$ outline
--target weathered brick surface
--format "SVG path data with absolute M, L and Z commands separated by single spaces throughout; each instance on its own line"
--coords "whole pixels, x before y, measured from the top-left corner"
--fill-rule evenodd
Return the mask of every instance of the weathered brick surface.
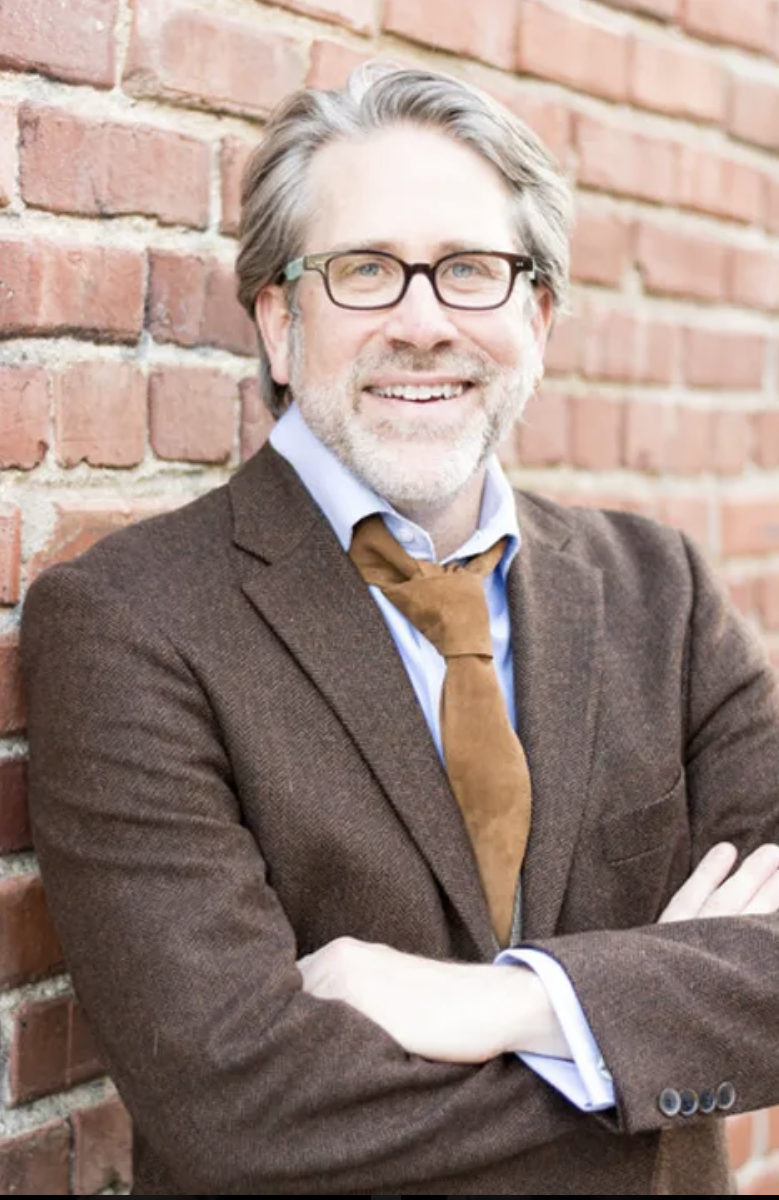
M 369 33 L 374 30 L 376 7 L 373 0 L 268 0 L 272 4 L 309 16 L 322 19 L 354 30 L 361 33 Z
M 256 141 L 248 142 L 229 136 L 223 140 L 220 151 L 221 207 L 221 220 L 220 229 L 223 234 L 237 235 L 240 219 L 240 203 L 242 179 L 245 168 L 254 149 L 260 142 L 259 134 Z
M 0 108 L 0 209 L 6 207 L 13 199 L 17 166 L 17 114 L 16 105 L 9 103 L 1 103 Z
M 72 1115 L 74 1162 L 74 1195 L 93 1195 L 109 1187 L 127 1188 L 132 1183 L 132 1128 L 128 1112 L 119 1099 L 111 1099 L 88 1108 L 76 1110 Z
M 62 109 L 26 104 L 20 111 L 20 174 L 22 195 L 27 204 L 62 213 L 68 212 L 93 216 L 135 213 L 158 218 L 162 223 L 187 225 L 204 228 L 209 215 L 211 153 L 208 145 L 202 141 L 148 125 L 119 124 L 84 119 Z
M 656 136 L 643 134 L 636 127 L 581 114 L 574 119 L 574 139 L 578 155 L 578 181 L 581 186 L 664 204 L 676 204 L 678 197 L 679 171 L 679 148 L 676 143 Z
M 187 5 L 172 4 L 165 0 L 135 0 L 133 30 L 124 82 L 125 89 L 136 95 L 160 95 L 179 103 L 252 115 L 263 115 L 286 94 L 303 83 L 307 65 L 306 49 L 290 36 L 269 32 L 257 24 Z
M 24 728 L 25 711 L 22 693 L 18 649 L 18 636 L 12 633 L 0 636 L 0 736 L 19 732 Z M 0 960 L 0 982 L 2 979 L 2 964 Z
M 630 44 L 628 84 L 629 99 L 638 106 L 701 121 L 720 123 L 724 117 L 727 97 L 728 76 L 725 68 L 714 56 L 669 39 L 635 37 Z
M 229 376 L 213 368 L 182 367 L 163 369 L 155 372 L 150 379 L 150 407 L 151 445 L 161 459 L 211 463 L 227 462 L 232 450 L 236 413 L 237 387 Z
M 94 466 L 131 467 L 142 461 L 145 452 L 147 423 L 147 387 L 145 377 L 139 368 L 123 362 L 83 362 L 74 364 L 56 375 L 54 380 L 56 447 L 58 461 L 66 468 L 84 461 Z
M 81 1008 L 71 996 L 65 995 L 49 1000 L 24 1002 L 14 1016 L 10 1056 L 10 1101 L 12 1106 L 28 1103 L 32 1100 L 64 1090 L 104 1073 L 103 1065 Z
M 33 367 L 0 367 L 0 468 L 32 468 L 42 460 L 46 452 L 50 436 L 50 408 L 48 375 L 45 370 Z
M 609 211 L 582 206 L 577 216 L 572 243 L 571 273 L 574 280 L 618 288 L 631 258 L 632 238 L 632 228 L 629 222 Z
M 32 841 L 27 803 L 27 761 L 19 758 L 0 759 L 0 853 L 6 854 L 29 850 Z
M 626 36 L 604 25 L 548 5 L 538 0 L 526 0 L 521 8 L 516 60 L 516 68 L 610 100 L 621 100 L 627 97 L 630 65 L 630 43 Z
M 160 342 L 175 342 L 186 347 L 201 344 L 213 345 L 240 354 L 251 355 L 256 353 L 257 339 L 255 328 L 236 299 L 235 278 L 233 268 L 216 260 L 163 252 L 153 252 L 150 258 L 150 285 L 148 311 L 148 326 L 153 337 Z
M 753 390 L 761 388 L 764 378 L 766 355 L 766 340 L 762 335 L 732 333 L 726 329 L 691 328 L 685 331 L 683 338 L 685 379 L 691 387 L 718 389 L 724 388 Z
M 342 86 L 351 72 L 372 57 L 370 53 L 357 51 L 350 46 L 346 46 L 324 39 L 317 39 L 312 45 L 310 62 L 305 81 L 306 86 L 328 90 Z
M 488 5 L 477 6 L 466 0 L 448 0 L 445 5 L 436 0 L 421 4 L 414 0 L 386 0 L 383 12 L 383 28 L 388 32 L 404 36 L 415 42 L 447 50 L 459 55 L 476 58 L 510 70 L 515 64 L 514 46 L 517 34 L 518 7 L 514 0 L 494 0 Z
M 775 11 L 774 0 L 750 0 L 749 4 L 735 5 L 729 0 L 685 0 L 681 13 L 684 27 L 689 33 L 716 41 L 734 44 L 758 51 L 768 51 L 772 46 Z
M 72 82 L 108 87 L 113 83 L 115 58 L 115 26 L 119 9 L 119 0 L 3 0 L 0 10 L 0 66 L 26 71 L 31 70 Z
M 0 987 L 7 988 L 50 975 L 63 968 L 63 955 L 51 920 L 40 877 L 36 875 L 11 876 L 0 881 Z
M 0 274 L 4 285 L 0 292 L 0 335 L 59 335 L 73 333 L 79 336 L 118 341 L 135 341 L 141 332 L 143 315 L 143 260 L 139 252 L 118 247 L 78 243 L 69 245 L 33 239 L 26 241 L 8 239 L 0 242 Z
M 18 506 L 0 503 L 0 607 L 17 603 L 20 597 L 20 566 L 22 514 Z
M 70 1130 L 66 1121 L 59 1119 L 42 1125 L 32 1131 L 16 1135 L 0 1141 L 0 1193 L 4 1195 L 55 1196 L 69 1194 Z
M 724 301 L 728 295 L 728 277 L 729 253 L 727 245 L 716 239 L 686 232 L 677 223 L 661 225 L 642 220 L 636 227 L 636 263 L 641 273 L 645 288 L 651 293 L 682 296 L 713 301 Z

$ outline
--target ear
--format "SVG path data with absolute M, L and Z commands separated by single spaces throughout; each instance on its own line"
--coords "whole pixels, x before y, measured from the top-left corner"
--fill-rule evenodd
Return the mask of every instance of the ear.
M 292 319 L 283 289 L 280 285 L 268 285 L 259 292 L 255 304 L 255 317 L 270 364 L 272 377 L 277 384 L 284 385 L 289 384 L 289 327 Z
M 543 360 L 547 341 L 550 333 L 554 311 L 551 293 L 548 289 L 543 287 L 538 289 L 535 299 L 535 311 L 531 321 L 540 358 Z

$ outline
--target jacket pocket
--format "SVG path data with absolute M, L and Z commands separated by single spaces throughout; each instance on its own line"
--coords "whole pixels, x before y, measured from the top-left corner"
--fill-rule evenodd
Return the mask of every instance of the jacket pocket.
M 599 833 L 601 850 L 606 861 L 616 863 L 638 856 L 677 839 L 688 826 L 686 786 L 685 774 L 683 769 L 672 788 L 660 797 L 646 804 L 621 813 L 608 815 L 601 818 Z

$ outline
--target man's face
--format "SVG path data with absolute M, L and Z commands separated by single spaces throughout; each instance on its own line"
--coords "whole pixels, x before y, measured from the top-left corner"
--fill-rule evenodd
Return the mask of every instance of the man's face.
M 257 311 L 276 382 L 288 383 L 308 425 L 359 477 L 400 509 L 446 504 L 480 473 L 483 463 L 521 411 L 539 371 L 551 307 L 546 296 L 532 309 L 527 278 L 520 275 L 508 304 L 491 311 L 463 311 L 442 306 L 426 277 L 415 275 L 403 299 L 392 308 L 373 311 L 344 310 L 330 302 L 320 275 L 305 271 L 297 289 L 298 316 L 287 315 L 281 288 L 267 288 L 258 301 Z M 436 131 L 399 125 L 366 138 L 328 145 L 314 157 L 309 180 L 311 215 L 304 253 L 363 248 L 388 251 L 410 262 L 432 262 L 455 250 L 525 251 L 517 242 L 508 189 L 498 172 L 477 153 Z

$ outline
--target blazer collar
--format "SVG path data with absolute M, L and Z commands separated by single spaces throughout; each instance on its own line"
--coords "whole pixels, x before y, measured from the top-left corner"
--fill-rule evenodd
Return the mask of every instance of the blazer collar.
M 243 589 L 339 717 L 471 935 L 478 958 L 491 959 L 495 944 L 468 837 L 408 677 L 380 612 L 334 534 L 289 464 L 267 445 L 232 477 L 229 486 Z M 533 819 L 523 881 L 524 935 L 538 937 L 555 931 L 586 794 L 594 731 L 600 656 L 602 604 L 599 572 L 566 551 L 571 535 L 564 513 L 520 496 L 518 503 L 523 545 L 509 572 L 509 587 L 518 725 L 530 766 L 533 791 Z

